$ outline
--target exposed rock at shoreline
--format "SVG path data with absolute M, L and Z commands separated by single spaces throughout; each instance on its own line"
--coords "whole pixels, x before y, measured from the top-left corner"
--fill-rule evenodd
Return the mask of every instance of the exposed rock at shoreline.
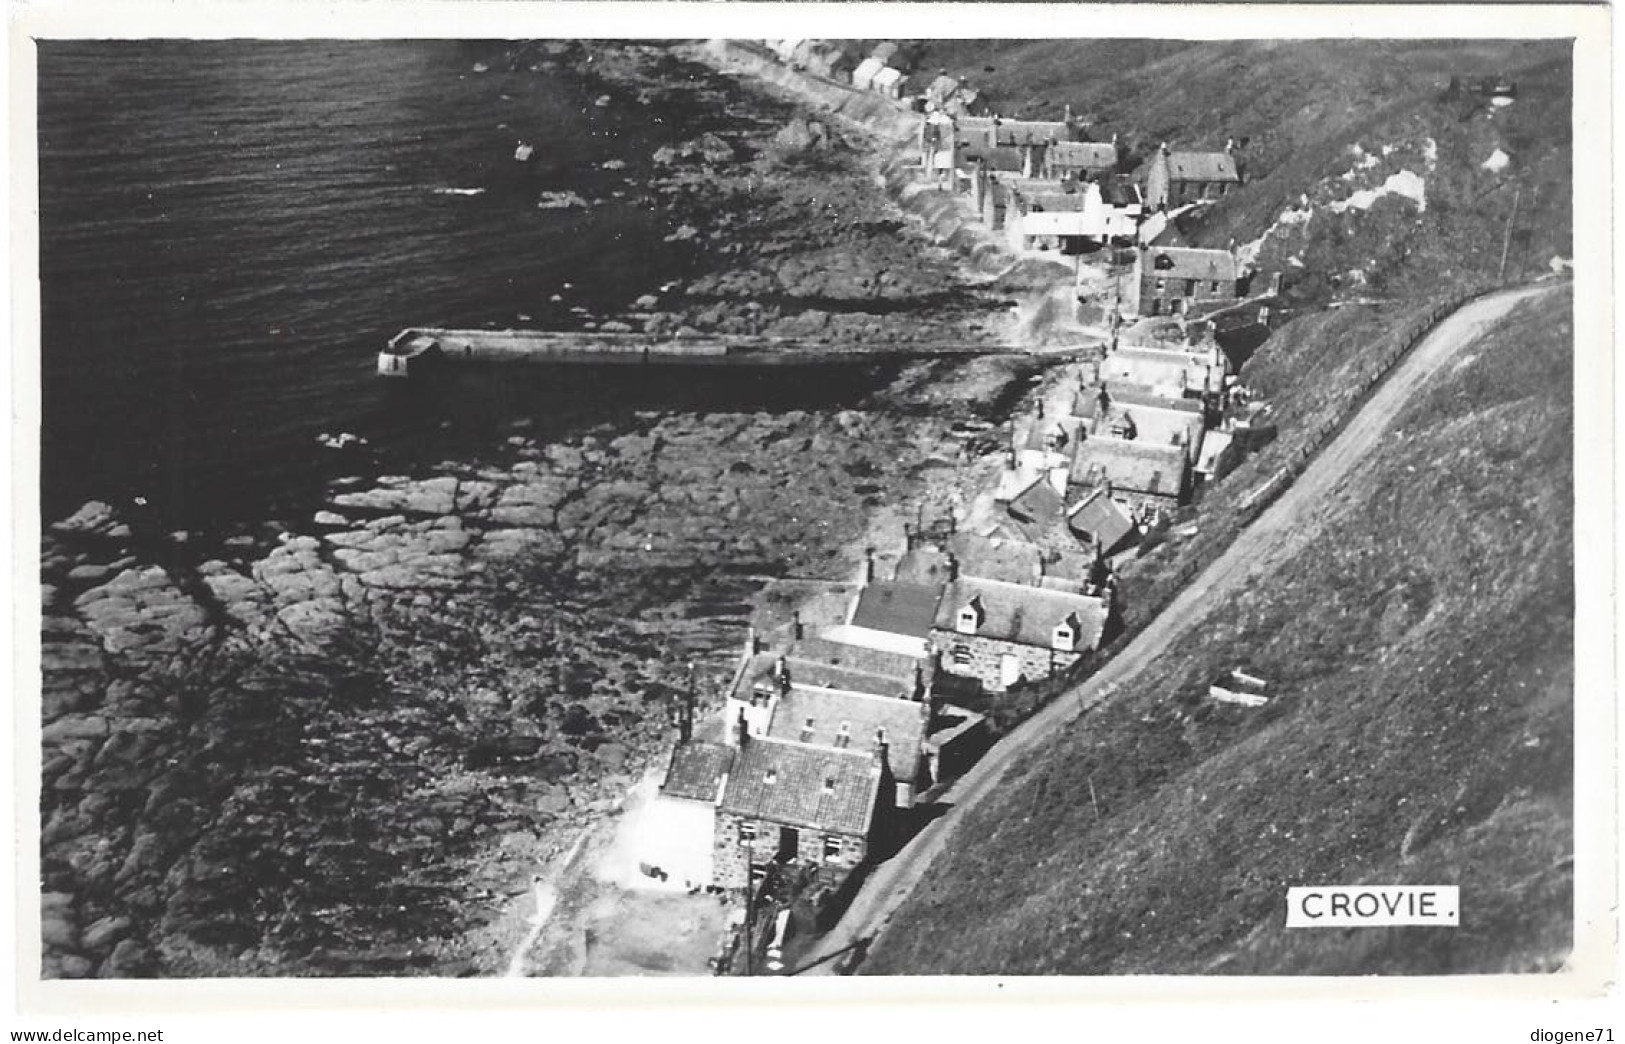
M 599 810 L 664 741 L 666 707 L 692 657 L 718 670 L 762 574 L 846 572 L 841 553 L 863 523 L 865 508 L 920 486 L 922 461 L 946 439 L 946 420 L 869 411 L 642 415 L 634 428 L 541 447 L 520 435 L 507 465 L 446 465 L 437 473 L 333 491 L 311 532 L 291 534 L 238 562 L 214 556 L 176 574 L 135 561 L 100 583 L 71 577 L 82 565 L 63 543 L 87 521 L 102 535 L 121 524 L 109 508 L 47 535 L 43 872 L 55 905 L 46 944 L 51 975 L 256 974 L 290 962 L 317 970 L 434 970 L 448 958 L 446 932 L 493 906 L 467 897 L 470 879 L 497 898 L 523 889 L 525 868 L 561 829 Z M 278 860 L 329 850 L 358 817 L 370 823 L 367 858 L 265 875 Z M 368 912 L 402 875 L 436 880 L 422 909 L 381 930 Z M 398 966 L 378 963 L 347 943 L 337 965 L 320 937 L 383 930 L 377 954 L 405 945 L 416 955 Z M 298 808 L 337 788 L 349 791 L 347 816 Z M 343 925 L 318 927 L 313 908 L 337 904 Z M 273 889 L 298 910 L 267 907 Z
M 785 574 L 842 576 L 870 509 L 909 502 L 960 450 L 947 428 L 968 413 L 983 414 L 1026 374 L 1020 365 L 986 360 L 913 365 L 879 398 L 845 411 L 653 413 L 547 444 L 515 430 L 494 462 L 446 462 L 424 473 L 336 481 L 319 507 L 274 540 L 141 537 L 110 505 L 93 503 L 46 530 L 42 550 L 44 691 L 42 877 L 48 899 L 47 976 L 449 973 L 500 968 L 503 955 L 465 950 L 468 933 L 528 887 L 534 866 L 615 801 L 666 740 L 666 708 L 696 661 L 701 695 L 713 694 L 761 578 Z M 676 76 L 669 54 L 637 46 L 610 52 L 590 73 L 616 98 L 711 113 L 650 186 L 706 266 L 694 279 L 643 294 L 611 325 L 908 342 L 990 339 L 1008 302 L 967 284 L 952 254 L 926 245 L 882 188 L 868 162 L 828 127 L 776 104 L 736 105 L 737 86 L 709 74 Z M 545 45 L 547 61 L 581 64 L 578 44 Z

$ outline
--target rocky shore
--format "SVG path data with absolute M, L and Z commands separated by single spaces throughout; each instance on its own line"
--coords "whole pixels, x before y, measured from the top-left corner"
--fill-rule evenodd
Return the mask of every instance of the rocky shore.
M 690 683 L 711 692 L 760 584 L 772 576 L 846 574 L 874 509 L 913 503 L 966 461 L 996 451 L 964 435 L 964 419 L 996 421 L 1033 373 L 1024 363 L 942 361 L 872 374 L 842 408 L 648 410 L 543 441 L 521 423 L 487 453 L 398 474 L 356 474 L 335 482 L 309 516 L 235 535 L 162 533 L 132 507 L 93 503 L 45 528 L 42 545 L 42 945 L 46 977 L 337 974 L 490 974 L 507 963 L 501 936 L 484 930 L 526 892 L 535 870 L 611 809 L 666 742 L 670 701 Z M 595 51 L 559 44 L 542 61 L 591 65 L 611 104 L 648 104 L 696 115 L 696 135 L 660 156 L 650 197 L 682 217 L 676 234 L 697 252 L 696 277 L 643 296 L 615 315 L 579 315 L 581 326 L 963 341 L 1004 336 L 1013 316 L 1008 289 L 966 273 L 952 252 L 931 243 L 886 192 L 875 159 L 817 114 L 750 95 L 738 84 L 653 47 Z

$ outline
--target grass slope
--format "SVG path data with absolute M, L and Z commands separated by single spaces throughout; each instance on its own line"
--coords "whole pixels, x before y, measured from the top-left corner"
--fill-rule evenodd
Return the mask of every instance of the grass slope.
M 1349 292 L 1407 296 L 1492 275 L 1498 270 L 1507 227 L 1512 228 L 1509 274 L 1533 271 L 1555 254 L 1570 257 L 1572 60 L 1568 41 L 1343 41 L 962 40 L 921 42 L 914 49 L 916 67 L 933 73 L 940 67 L 984 90 L 998 113 L 1017 118 L 1058 118 L 1065 104 L 1087 121 L 1095 138 L 1119 137 L 1125 170 L 1139 170 L 1163 141 L 1176 149 L 1217 149 L 1235 139 L 1246 183 L 1219 204 L 1180 222 L 1185 238 L 1200 247 L 1245 244 L 1265 234 L 1284 211 L 1309 203 L 1318 207 L 1315 219 L 1258 256 L 1262 271 L 1285 271 L 1303 284 L 1298 297 L 1312 303 Z M 1426 208 L 1390 195 L 1369 209 L 1334 212 L 1328 206 L 1407 168 L 1426 179 Z M 1486 107 L 1446 94 L 1450 80 L 1508 76 L 1519 88 L 1517 104 L 1491 115 Z M 1498 148 L 1512 158 L 1500 172 L 1481 166 Z
M 1572 303 L 1559 294 L 1526 304 L 1414 399 L 1381 450 L 1350 475 L 1296 558 L 1243 594 L 1222 602 L 1161 662 L 1123 689 L 1123 697 L 1064 730 L 959 823 L 955 845 L 904 904 L 863 969 L 872 973 L 1425 973 L 1555 969 L 1569 949 L 1572 894 Z M 1284 892 L 1290 885 L 1358 882 L 1460 884 L 1464 907 L 1461 929 L 1284 932 Z M 1226 707 L 1205 699 L 1207 679 L 1235 665 L 1271 678 L 1279 697 L 1263 710 Z

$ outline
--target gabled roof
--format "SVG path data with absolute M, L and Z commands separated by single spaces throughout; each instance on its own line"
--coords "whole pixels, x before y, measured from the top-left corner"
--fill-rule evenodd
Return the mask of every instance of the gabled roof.
M 659 791 L 665 796 L 710 802 L 717 801 L 720 781 L 728 772 L 733 762 L 735 751 L 732 747 L 714 743 L 691 741 L 678 745 L 673 751 L 666 776 Z
M 1170 175 L 1175 180 L 1211 182 L 1240 181 L 1233 155 L 1226 152 L 1172 152 L 1166 156 Z
M 1093 423 L 1093 432 L 1097 435 L 1108 435 L 1121 428 L 1132 429 L 1135 440 L 1148 444 L 1181 446 L 1194 459 L 1199 447 L 1204 427 L 1204 420 L 1200 413 L 1165 408 L 1158 404 L 1128 403 L 1121 397 L 1115 397 L 1108 407 Z
M 1069 513 L 1069 524 L 1077 532 L 1086 534 L 1099 545 L 1103 553 L 1110 553 L 1133 531 L 1133 524 L 1122 505 L 1110 496 L 1103 487 L 1092 492 Z
M 1064 503 L 1060 495 L 1045 476 L 1040 476 L 1010 501 L 1007 510 L 1012 516 L 1028 522 L 1045 522 L 1062 517 L 1064 513 Z
M 769 738 L 749 738 L 736 756 L 719 804 L 721 811 L 847 836 L 867 836 L 879 795 L 881 776 L 878 761 L 867 753 L 815 747 Z
M 1115 490 L 1175 497 L 1181 495 L 1189 462 L 1186 447 L 1104 437 L 1093 437 L 1080 442 L 1071 473 L 1071 482 L 1087 487 L 1102 486 L 1109 482 Z
M 1020 172 L 1025 168 L 1025 160 L 1020 150 L 1012 147 L 981 148 L 966 146 L 963 142 L 957 158 L 961 167 L 967 169 L 974 167 L 979 159 L 991 171 Z
M 1134 347 L 1121 347 L 1106 356 L 1097 367 L 1099 379 L 1104 382 L 1113 398 L 1126 393 L 1119 382 L 1152 389 L 1163 388 L 1167 391 L 1166 397 L 1182 397 L 1184 388 L 1200 389 L 1214 369 L 1218 369 L 1216 376 L 1223 376 L 1222 363 L 1217 367 L 1201 355 L 1181 351 Z
M 1111 170 L 1115 168 L 1118 160 L 1117 149 L 1115 144 L 1059 140 L 1050 146 L 1046 156 L 1046 162 L 1069 169 L 1100 170 Z
M 1065 141 L 1071 139 L 1073 131 L 1067 123 L 1059 121 L 1040 121 L 998 120 L 996 131 L 996 144 L 1017 146 L 1042 144 L 1052 141 Z
M 938 586 L 898 581 L 870 583 L 861 593 L 849 624 L 854 626 L 917 638 L 928 636 L 941 592 Z
M 894 683 L 912 686 L 915 670 L 920 661 L 907 655 L 834 641 L 821 637 L 811 637 L 797 642 L 789 652 L 793 660 L 819 663 L 872 676 L 884 678 Z
M 1158 246 L 1142 251 L 1137 260 L 1143 274 L 1169 278 L 1193 278 L 1203 280 L 1233 281 L 1237 278 L 1236 261 L 1233 255 L 1224 250 Z
M 803 685 L 869 694 L 890 699 L 907 700 L 912 699 L 915 687 L 912 675 L 905 679 L 893 678 L 813 660 L 805 660 L 791 656 L 786 658 L 786 666 L 792 685 Z
M 884 62 L 877 58 L 871 57 L 865 59 L 857 65 L 852 74 L 852 83 L 859 88 L 866 88 L 870 86 L 876 74 L 885 68 Z
M 948 586 L 936 619 L 939 630 L 955 631 L 960 611 L 975 598 L 979 598 L 984 616 L 977 635 L 1020 644 L 1051 648 L 1055 627 L 1074 613 L 1081 628 L 1078 649 L 1097 648 L 1104 631 L 1109 612 L 1105 600 L 1076 593 L 964 576 Z
M 779 700 L 767 737 L 871 755 L 876 753 L 882 735 L 888 748 L 888 760 L 898 778 L 911 781 L 917 775 L 929 714 L 928 703 L 877 696 L 834 693 L 793 685 L 791 691 Z
M 874 86 L 886 88 L 905 80 L 904 74 L 895 68 L 888 66 L 875 74 L 872 82 Z
M 949 554 L 953 556 L 959 574 L 1038 586 L 1044 577 L 1077 582 L 1087 578 L 1092 558 L 1069 536 L 1070 549 L 1062 550 L 1003 535 L 960 533 L 955 536 L 946 549 L 918 547 L 910 551 L 899 564 L 899 571 L 945 584 L 950 573 Z M 1058 512 L 1054 523 L 1064 526 L 1064 519 Z

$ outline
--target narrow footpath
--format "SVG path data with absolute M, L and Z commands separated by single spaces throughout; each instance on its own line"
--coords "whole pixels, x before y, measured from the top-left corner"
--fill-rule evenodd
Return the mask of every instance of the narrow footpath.
M 1312 535 L 1323 505 L 1343 479 L 1384 437 L 1395 417 L 1416 391 L 1521 302 L 1556 288 L 1543 286 L 1505 291 L 1472 301 L 1445 319 L 1406 356 L 1341 432 L 1309 465 L 1298 480 L 1236 538 L 1230 547 L 1103 668 L 1003 738 L 978 763 L 937 799 L 946 810 L 889 860 L 879 865 L 864 883 L 844 917 L 804 962 L 802 974 L 835 974 L 842 961 L 836 959 L 866 940 L 872 943 L 950 841 L 964 812 L 990 792 L 1013 761 L 1034 751 L 1051 734 L 1106 700 L 1204 617 L 1209 607 L 1294 554 Z

